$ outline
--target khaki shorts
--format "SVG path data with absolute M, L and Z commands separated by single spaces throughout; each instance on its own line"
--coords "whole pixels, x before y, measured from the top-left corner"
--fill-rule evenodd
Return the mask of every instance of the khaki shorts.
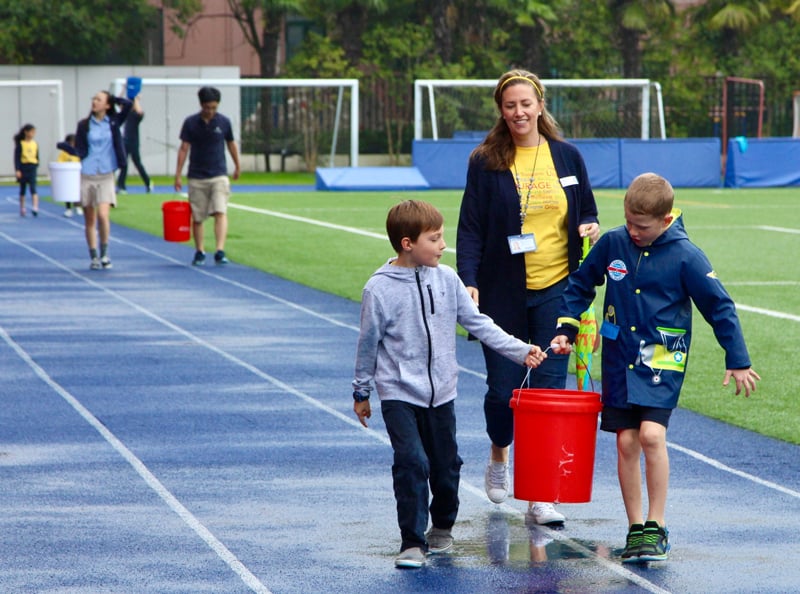
M 100 204 L 108 203 L 115 207 L 116 205 L 116 194 L 114 173 L 96 175 L 88 175 L 82 174 L 80 184 L 80 201 L 82 207 L 90 207 L 95 208 Z
M 219 176 L 208 179 L 188 179 L 188 194 L 194 222 L 199 223 L 204 221 L 210 216 L 217 213 L 223 214 L 227 212 L 227 205 L 230 194 L 230 179 L 226 176 Z

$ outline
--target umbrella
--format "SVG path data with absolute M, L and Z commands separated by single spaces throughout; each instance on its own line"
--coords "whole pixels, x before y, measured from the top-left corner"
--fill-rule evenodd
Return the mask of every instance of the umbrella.
M 598 325 L 595 313 L 594 302 L 580 316 L 578 332 L 576 336 L 573 349 L 575 354 L 577 389 L 581 391 L 588 391 L 593 390 L 591 375 L 591 369 L 593 354 L 598 345 Z M 584 236 L 581 263 L 590 250 L 589 238 Z

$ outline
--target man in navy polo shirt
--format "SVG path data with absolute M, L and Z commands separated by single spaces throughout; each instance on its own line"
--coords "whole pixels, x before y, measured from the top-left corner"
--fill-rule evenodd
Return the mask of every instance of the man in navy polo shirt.
M 174 188 L 179 193 L 182 188 L 182 170 L 191 146 L 188 173 L 188 194 L 192 212 L 194 241 L 196 249 L 193 264 L 199 266 L 205 264 L 203 222 L 213 214 L 216 245 L 214 259 L 217 264 L 224 264 L 228 262 L 224 249 L 227 232 L 227 205 L 230 194 L 230 181 L 228 177 L 225 155 L 226 144 L 234 164 L 233 180 L 238 179 L 240 172 L 239 156 L 230 121 L 227 117 L 217 112 L 222 93 L 217 89 L 212 87 L 202 87 L 198 93 L 201 111 L 185 119 L 180 134 L 181 145 L 178 154 Z

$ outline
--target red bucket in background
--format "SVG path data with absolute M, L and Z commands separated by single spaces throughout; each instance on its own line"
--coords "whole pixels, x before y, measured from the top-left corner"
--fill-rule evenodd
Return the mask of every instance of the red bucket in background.
M 162 204 L 163 218 L 163 226 L 164 238 L 167 241 L 180 242 L 188 241 L 191 237 L 191 208 L 189 203 L 185 201 L 169 201 Z
M 586 503 L 591 499 L 598 417 L 601 407 L 600 394 L 586 391 L 526 388 L 514 390 L 510 405 L 514 412 L 514 498 L 531 501 L 575 503 Z

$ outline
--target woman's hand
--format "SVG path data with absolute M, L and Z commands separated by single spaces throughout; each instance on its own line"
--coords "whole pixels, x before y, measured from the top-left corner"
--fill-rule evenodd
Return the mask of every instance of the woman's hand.
M 469 295 L 477 307 L 479 304 L 479 292 L 477 288 L 475 287 L 467 286 L 466 288 Z
M 600 237 L 600 228 L 599 224 L 595 223 L 588 223 L 586 224 L 579 225 L 578 229 L 580 237 L 589 237 L 591 245 L 594 245 Z

